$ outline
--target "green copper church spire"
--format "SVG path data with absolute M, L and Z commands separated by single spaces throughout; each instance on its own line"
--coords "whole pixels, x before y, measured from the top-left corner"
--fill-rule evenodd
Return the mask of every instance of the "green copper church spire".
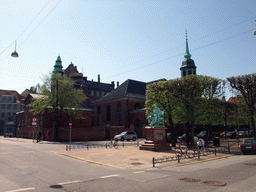
M 62 67 L 63 69 L 62 62 L 60 57 L 59 55 L 55 63 L 53 73 L 57 73 L 56 72 L 63 74 L 63 72 Z
M 188 42 L 187 37 L 187 29 L 186 32 L 186 52 L 184 56 L 184 58 L 189 59 L 191 58 L 191 54 L 189 52 Z

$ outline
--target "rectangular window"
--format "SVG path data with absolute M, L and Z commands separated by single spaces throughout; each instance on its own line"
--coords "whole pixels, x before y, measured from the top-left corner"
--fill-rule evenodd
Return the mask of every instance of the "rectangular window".
M 9 96 L 8 101 L 12 101 L 12 97 L 10 97 Z
M 2 101 L 6 101 L 6 97 L 2 97 Z
M 6 108 L 6 105 L 4 104 L 2 104 L 1 108 L 4 109 Z
M 5 118 L 5 113 L 3 112 L 2 111 L 1 118 Z
M 11 116 L 9 116 L 8 119 L 8 121 L 13 121 L 13 117 Z
M 8 104 L 7 107 L 9 110 L 11 109 L 12 105 L 10 104 Z
M 91 96 L 94 96 L 94 90 L 91 90 Z
M 102 91 L 101 94 L 102 97 L 104 97 L 104 91 Z
M 17 105 L 15 104 L 13 104 L 13 109 L 16 110 L 17 109 Z
M 96 96 L 100 96 L 100 92 L 98 90 L 96 93 Z

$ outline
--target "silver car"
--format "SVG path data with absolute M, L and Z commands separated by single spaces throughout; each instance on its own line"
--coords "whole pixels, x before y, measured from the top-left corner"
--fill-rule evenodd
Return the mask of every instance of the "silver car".
M 131 140 L 135 141 L 137 138 L 137 136 L 135 132 L 133 131 L 127 131 L 120 133 L 121 134 L 115 136 L 114 139 L 115 140 L 120 140 L 122 141 L 127 140 L 127 141 Z

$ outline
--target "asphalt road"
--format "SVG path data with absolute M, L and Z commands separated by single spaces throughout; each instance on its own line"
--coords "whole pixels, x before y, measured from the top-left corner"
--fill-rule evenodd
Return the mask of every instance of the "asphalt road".
M 256 179 L 256 160 L 255 155 L 240 155 L 222 159 L 183 166 L 173 167 L 167 167 L 163 169 L 139 170 L 119 169 L 93 164 L 64 156 L 62 156 L 54 152 L 65 149 L 65 145 L 57 144 L 34 144 L 30 142 L 26 142 L 10 140 L 0 137 L 0 191 L 37 191 L 41 192 L 52 191 L 123 191 L 193 191 L 247 191 L 252 192 L 256 191 L 255 183 Z M 224 186 L 211 186 L 201 183 L 209 180 L 208 184 L 227 184 Z M 199 178 L 199 182 L 185 182 L 180 179 L 188 178 L 187 180 L 192 181 Z

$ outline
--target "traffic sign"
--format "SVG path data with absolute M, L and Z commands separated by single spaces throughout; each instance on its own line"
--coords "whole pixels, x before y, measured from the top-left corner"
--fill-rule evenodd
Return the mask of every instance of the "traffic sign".
M 72 126 L 72 121 L 70 119 L 69 124 L 70 129 Z
M 35 126 L 37 125 L 37 122 L 32 122 L 32 125 Z
M 32 120 L 32 122 L 37 122 L 37 118 L 35 117 L 33 117 Z

